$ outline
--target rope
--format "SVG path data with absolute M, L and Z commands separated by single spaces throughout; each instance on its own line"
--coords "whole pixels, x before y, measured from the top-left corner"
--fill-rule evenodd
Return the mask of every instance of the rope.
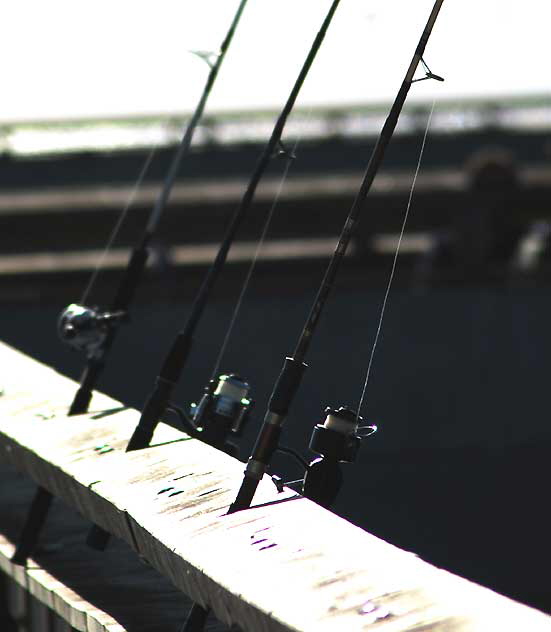
M 387 304 L 395 273 L 400 249 L 408 218 L 414 191 L 419 171 L 434 110 L 435 104 L 434 99 L 432 105 L 428 118 L 423 137 L 418 160 L 411 187 L 398 241 L 388 282 L 385 293 L 380 312 L 378 324 L 370 356 L 365 379 L 357 411 L 358 418 L 359 418 L 366 392 L 370 376 L 374 358 L 381 331 Z

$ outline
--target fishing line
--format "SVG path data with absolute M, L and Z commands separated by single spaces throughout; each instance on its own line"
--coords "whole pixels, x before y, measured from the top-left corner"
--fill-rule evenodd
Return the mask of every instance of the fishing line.
M 157 147 L 152 147 L 147 157 L 125 205 L 110 235 L 106 245 L 102 253 L 86 287 L 80 299 L 80 304 L 86 304 L 88 296 L 95 282 L 100 271 L 103 267 L 107 254 L 111 249 L 123 223 L 130 209 L 133 205 L 136 196 L 142 184 L 146 174 L 156 153 Z
M 297 149 L 302 139 L 302 135 L 299 135 L 296 140 L 291 151 L 285 151 L 286 159 L 286 164 L 279 183 L 277 190 L 266 219 L 251 262 L 240 293 L 235 305 L 229 325 L 226 332 L 225 337 L 219 352 L 211 375 L 211 379 L 216 379 L 218 372 L 235 324 L 243 302 L 244 297 L 249 285 L 266 238 L 273 216 L 281 195 L 291 166 L 296 156 Z M 307 112 L 306 121 L 311 117 L 312 107 Z
M 433 100 L 423 137 L 419 156 L 411 186 L 408 200 L 395 253 L 391 270 L 383 301 L 381 306 L 378 324 L 370 356 L 365 379 L 361 396 L 357 410 L 358 420 L 363 403 L 371 372 L 373 362 L 377 346 L 381 332 L 387 304 L 395 273 L 400 249 L 408 218 L 414 191 L 419 171 L 434 110 L 435 104 L 435 100 Z

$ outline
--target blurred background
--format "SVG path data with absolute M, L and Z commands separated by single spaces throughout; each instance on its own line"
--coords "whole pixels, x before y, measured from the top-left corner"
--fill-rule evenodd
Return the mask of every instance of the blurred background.
M 548 392 L 551 302 L 551 90 L 548 29 L 551 9 L 539 0 L 445 3 L 426 52 L 425 62 L 446 81 L 415 83 L 309 355 L 309 368 L 285 429 L 285 442 L 306 455 L 310 431 L 327 406 L 358 405 L 385 290 L 430 111 L 434 109 L 406 232 L 361 415 L 380 430 L 364 442 L 358 462 L 349 467 L 336 512 L 367 530 L 434 563 L 551 613 L 548 489 L 551 441 Z M 1 339 L 77 379 L 85 360 L 62 346 L 56 335 L 56 317 L 67 303 L 78 302 L 148 154 L 154 149 L 151 166 L 89 296 L 91 305 L 109 304 L 130 250 L 141 233 L 177 143 L 203 86 L 208 67 L 193 51 L 217 50 L 238 3 L 233 0 L 141 3 L 99 1 L 88 7 L 72 2 L 37 3 L 25 0 L 3 6 L 0 124 L 0 263 Z M 343 0 L 284 134 L 284 143 L 298 146 L 268 236 L 220 369 L 240 373 L 250 382 L 258 409 L 243 438 L 243 459 L 248 455 L 284 355 L 291 354 L 378 135 L 433 3 L 425 0 Z M 158 235 L 148 276 L 138 291 L 130 325 L 121 329 L 100 388 L 132 406 L 142 406 L 173 336 L 184 323 L 190 304 L 271 129 L 330 2 L 323 0 L 249 2 L 196 137 L 192 154 L 183 167 Z M 208 379 L 284 167 L 274 159 L 207 311 L 177 397 L 182 406 L 198 400 Z M 300 474 L 283 456 L 273 469 L 294 479 Z

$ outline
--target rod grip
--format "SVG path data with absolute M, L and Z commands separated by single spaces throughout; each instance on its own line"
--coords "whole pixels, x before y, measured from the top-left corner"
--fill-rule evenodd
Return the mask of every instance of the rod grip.
M 282 370 L 278 378 L 271 396 L 268 407 L 270 412 L 277 414 L 281 416 L 286 416 L 291 403 L 301 382 L 303 374 L 308 365 L 291 357 L 286 357 Z
M 280 436 L 283 428 L 279 425 L 264 423 L 264 424 L 254 446 L 251 458 L 263 464 L 267 467 L 270 463 L 273 455 L 279 444 Z
M 230 506 L 227 513 L 228 515 L 245 509 L 249 508 L 250 506 L 259 483 L 257 479 L 250 477 L 246 473 L 234 502 Z
M 112 305 L 112 311 L 122 310 L 126 310 L 132 301 L 137 287 L 142 277 L 149 254 L 149 250 L 142 246 L 133 250 L 122 280 Z
M 102 359 L 94 358 L 90 358 L 88 361 L 81 377 L 80 386 L 75 395 L 69 409 L 69 416 L 87 413 L 93 393 L 93 391 L 104 367 L 104 363 Z
M 69 416 L 77 415 L 87 413 L 91 399 L 93 394 L 91 389 L 83 386 L 81 386 L 77 391 L 71 404 L 68 413 Z
M 178 381 L 189 357 L 193 343 L 193 338 L 189 327 L 186 326 L 184 330 L 179 332 L 170 349 L 164 361 L 159 374 L 159 378 L 174 383 Z
M 161 417 L 165 414 L 175 384 L 158 376 L 155 385 L 155 389 L 149 397 L 145 405 L 139 421 L 128 443 L 126 450 L 127 452 L 141 449 L 148 447 Z

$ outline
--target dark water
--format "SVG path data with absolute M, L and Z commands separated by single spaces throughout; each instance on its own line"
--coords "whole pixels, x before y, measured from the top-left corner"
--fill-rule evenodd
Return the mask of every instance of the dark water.
M 527 603 L 551 611 L 548 576 L 550 523 L 548 505 L 549 458 L 551 443 L 548 376 L 551 304 L 548 290 L 502 290 L 477 288 L 419 293 L 395 290 L 390 301 L 363 410 L 366 421 L 379 425 L 379 433 L 364 442 L 357 464 L 346 467 L 346 481 L 335 509 L 339 514 L 375 534 L 430 561 Z M 383 291 L 338 290 L 322 322 L 308 358 L 309 367 L 286 426 L 284 442 L 306 454 L 311 428 L 322 418 L 325 405 L 358 404 Z M 273 383 L 285 355 L 291 353 L 313 295 L 299 292 L 270 299 L 252 294 L 245 304 L 221 370 L 238 372 L 249 380 L 259 405 L 242 442 L 244 455 L 249 451 Z M 141 406 L 150 389 L 165 350 L 190 306 L 165 301 L 135 308 L 132 325 L 121 331 L 101 386 L 103 390 L 132 405 Z M 78 376 L 81 358 L 60 346 L 53 330 L 60 306 L 3 306 L 1 338 L 73 377 Z M 221 299 L 209 308 L 196 340 L 195 350 L 176 396 L 180 405 L 198 399 L 209 376 L 231 309 L 231 302 Z M 283 456 L 278 458 L 273 468 L 295 478 L 299 473 Z

